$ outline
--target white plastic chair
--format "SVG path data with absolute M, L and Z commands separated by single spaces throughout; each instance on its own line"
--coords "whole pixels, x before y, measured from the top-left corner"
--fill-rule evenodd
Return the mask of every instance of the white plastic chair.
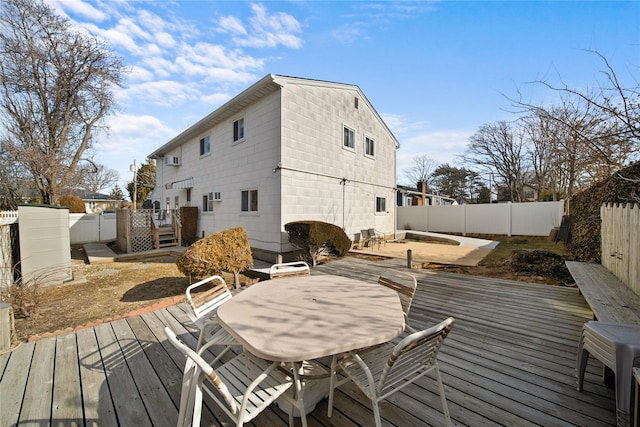
M 391 289 L 392 289 L 398 293 L 405 318 L 405 330 L 410 333 L 417 332 L 408 323 L 408 315 L 417 287 L 417 279 L 411 274 L 392 269 L 387 269 L 381 273 L 378 279 L 378 283 Z
M 241 344 L 219 325 L 215 313 L 218 307 L 232 298 L 232 295 L 222 277 L 215 275 L 190 285 L 185 292 L 187 310 L 186 311 L 188 316 L 194 325 L 200 329 L 200 334 L 196 350 L 201 354 L 208 348 L 212 346 L 225 346 L 224 350 L 218 354 L 212 363 L 217 361 L 233 346 L 241 346 Z M 201 302 L 202 297 L 194 297 L 193 292 L 196 288 L 206 285 L 215 280 L 219 282 L 216 286 L 204 295 L 209 298 Z
M 433 371 L 438 387 L 444 414 L 446 425 L 450 427 L 451 422 L 442 381 L 437 362 L 437 355 L 444 340 L 452 328 L 455 320 L 450 317 L 431 328 L 408 335 L 397 344 L 390 343 L 347 354 L 339 363 L 347 378 L 339 382 L 331 380 L 328 408 L 328 417 L 332 415 L 334 390 L 341 384 L 351 379 L 372 402 L 376 426 L 380 427 L 381 423 L 378 403 L 393 393 L 403 388 L 429 373 Z M 336 367 L 332 366 L 331 371 L 335 372 Z
M 285 373 L 278 369 L 281 363 L 265 361 L 247 353 L 242 353 L 224 364 L 216 371 L 197 353 L 181 342 L 170 328 L 165 327 L 165 333 L 171 343 L 187 357 L 183 376 L 178 423 L 178 427 L 200 426 L 203 392 L 207 393 L 224 412 L 232 419 L 237 427 L 252 420 L 277 399 L 282 396 L 300 411 L 303 426 L 307 426 L 303 403 L 301 398 L 301 388 L 299 380 L 295 382 L 297 392 L 294 398 L 288 397 L 285 393 L 294 383 Z M 289 424 L 293 427 L 293 410 L 289 417 Z
M 269 274 L 271 279 L 284 277 L 303 276 L 310 276 L 310 269 L 309 265 L 305 262 L 301 261 L 294 261 L 296 262 L 281 263 L 273 264 L 270 268 Z

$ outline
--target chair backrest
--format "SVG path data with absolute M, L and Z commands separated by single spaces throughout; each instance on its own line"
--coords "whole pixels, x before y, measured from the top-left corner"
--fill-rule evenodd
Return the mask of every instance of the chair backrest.
M 301 261 L 294 261 L 296 262 L 281 263 L 275 264 L 271 266 L 269 272 L 270 278 L 274 278 L 296 276 L 310 276 L 310 269 L 309 265 L 305 262 Z
M 378 281 L 379 284 L 390 288 L 394 290 L 398 293 L 403 311 L 405 315 L 405 320 L 407 319 L 410 308 L 417 286 L 417 280 L 413 275 L 392 269 L 388 269 L 383 271 L 380 275 Z
M 423 375 L 431 370 L 436 364 L 438 353 L 444 340 L 452 329 L 454 322 L 454 317 L 449 317 L 438 324 L 425 330 L 416 332 L 406 337 L 397 344 L 388 360 L 379 380 L 377 390 L 378 395 L 381 395 L 386 389 L 395 387 L 399 382 L 412 381 L 411 376 L 417 374 L 416 378 Z
M 365 240 L 369 238 L 370 237 L 369 232 L 369 230 L 362 229 L 361 231 L 362 237 Z
M 180 341 L 175 334 L 169 327 L 165 327 L 164 330 L 167 337 L 173 346 L 175 347 L 187 357 L 183 379 L 183 390 L 188 389 L 191 385 L 186 382 L 194 381 L 198 381 L 201 371 L 206 377 L 219 393 L 229 408 L 232 413 L 236 413 L 238 409 L 235 400 L 222 380 L 208 363 L 197 353 Z
M 185 295 L 188 309 L 187 314 L 192 322 L 197 322 L 205 316 L 210 314 L 222 304 L 233 297 L 222 277 L 215 275 L 190 285 L 186 290 Z M 219 283 L 211 289 L 199 295 L 193 295 L 194 289 L 205 285 L 217 279 Z

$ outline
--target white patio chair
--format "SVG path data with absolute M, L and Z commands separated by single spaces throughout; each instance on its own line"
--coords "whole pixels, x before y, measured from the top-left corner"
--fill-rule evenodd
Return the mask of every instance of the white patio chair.
M 368 230 L 369 238 L 373 243 L 377 243 L 379 248 L 381 244 L 385 244 L 386 246 L 386 241 L 383 234 L 378 232 L 373 228 L 369 228 Z
M 200 329 L 200 333 L 196 350 L 202 354 L 204 350 L 212 346 L 225 346 L 224 350 L 218 354 L 212 363 L 218 361 L 232 346 L 241 346 L 241 344 L 219 325 L 215 313 L 218 307 L 233 297 L 222 277 L 214 275 L 193 284 L 187 287 L 185 294 L 187 310 L 187 315 L 195 326 Z M 193 295 L 195 289 L 206 285 L 215 280 L 219 282 L 215 287 L 201 295 Z
M 428 329 L 410 334 L 395 345 L 390 343 L 347 354 L 339 363 L 347 378 L 336 384 L 333 380 L 330 389 L 328 408 L 328 417 L 332 415 L 334 390 L 341 384 L 351 379 L 372 402 L 376 427 L 380 427 L 381 423 L 378 403 L 393 393 L 403 388 L 429 373 L 433 371 L 439 390 L 446 425 L 450 427 L 451 422 L 442 381 L 437 362 L 437 356 L 441 345 L 453 326 L 455 320 L 451 317 Z M 333 373 L 336 367 L 332 366 Z
M 371 245 L 373 241 L 371 235 L 370 237 L 369 230 L 367 229 L 363 229 L 361 230 L 362 240 L 362 246 L 363 248 L 367 247 L 367 244 Z
M 165 327 L 165 333 L 171 343 L 187 357 L 183 377 L 178 422 L 178 427 L 200 426 L 203 392 L 207 393 L 224 412 L 232 419 L 237 427 L 252 420 L 277 399 L 282 396 L 300 411 L 303 426 L 307 426 L 302 399 L 297 399 L 301 394 L 300 381 L 297 382 L 295 399 L 288 397 L 285 393 L 294 383 L 287 375 L 278 369 L 280 363 L 260 359 L 245 352 L 240 354 L 224 364 L 216 371 L 197 353 L 181 342 L 170 328 Z M 293 427 L 293 409 L 289 417 L 289 424 Z
M 296 262 L 280 263 L 275 264 L 270 267 L 269 275 L 270 274 L 270 279 L 286 277 L 303 276 L 310 276 L 310 269 L 309 265 L 305 262 L 301 261 L 294 261 Z
M 387 269 L 381 273 L 378 279 L 378 283 L 391 289 L 392 289 L 398 293 L 405 318 L 405 331 L 412 333 L 417 331 L 408 324 L 408 316 L 412 301 L 417 288 L 417 279 L 411 274 L 392 269 Z

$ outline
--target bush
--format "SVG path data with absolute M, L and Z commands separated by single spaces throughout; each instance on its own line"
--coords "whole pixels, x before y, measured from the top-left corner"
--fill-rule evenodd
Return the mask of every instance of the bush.
M 59 206 L 65 206 L 69 207 L 69 213 L 86 213 L 86 208 L 84 203 L 80 197 L 70 195 L 60 196 Z
M 252 267 L 253 261 L 249 240 L 245 230 L 241 226 L 213 234 L 199 240 L 187 248 L 177 259 L 176 264 L 180 271 L 193 279 L 200 279 L 224 272 L 230 272 L 234 274 L 236 288 L 240 286 L 239 273 Z
M 571 255 L 575 260 L 587 262 L 592 261 L 601 262 L 601 226 L 600 209 L 603 203 L 637 203 L 640 198 L 640 191 L 638 187 L 638 180 L 640 180 L 640 161 L 614 174 L 607 179 L 599 182 L 585 190 L 573 196 L 570 202 L 571 225 L 569 238 L 566 246 Z
M 351 241 L 342 229 L 335 225 L 318 221 L 300 221 L 290 223 L 285 225 L 285 229 L 288 233 L 290 243 L 302 251 L 305 260 L 315 266 L 319 256 L 325 253 L 332 254 L 341 257 L 345 255 L 351 247 Z
M 509 263 L 515 272 L 532 273 L 541 276 L 550 277 L 566 284 L 573 283 L 573 279 L 565 264 L 564 258 L 556 253 L 544 250 L 512 250 Z

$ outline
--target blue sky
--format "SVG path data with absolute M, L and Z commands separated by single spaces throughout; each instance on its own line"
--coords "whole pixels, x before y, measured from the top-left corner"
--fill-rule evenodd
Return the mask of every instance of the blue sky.
M 624 83 L 636 85 L 640 63 L 640 2 L 590 1 L 517 2 L 499 1 L 444 1 L 440 2 L 384 1 L 190 1 L 46 0 L 57 12 L 70 18 L 78 27 L 105 40 L 127 65 L 126 87 L 117 92 L 119 110 L 108 119 L 109 133 L 95 139 L 95 160 L 119 172 L 121 189 L 133 178 L 128 166 L 135 160 L 139 166 L 151 152 L 268 73 L 355 84 L 359 86 L 399 140 L 397 176 L 402 181 L 415 156 L 425 154 L 438 162 L 460 166 L 456 157 L 464 151 L 470 137 L 482 124 L 515 118 L 507 98 L 521 93 L 527 101 L 552 104 L 558 95 L 533 82 L 566 83 L 569 87 L 586 90 L 602 80 L 602 65 L 590 49 L 606 55 Z

